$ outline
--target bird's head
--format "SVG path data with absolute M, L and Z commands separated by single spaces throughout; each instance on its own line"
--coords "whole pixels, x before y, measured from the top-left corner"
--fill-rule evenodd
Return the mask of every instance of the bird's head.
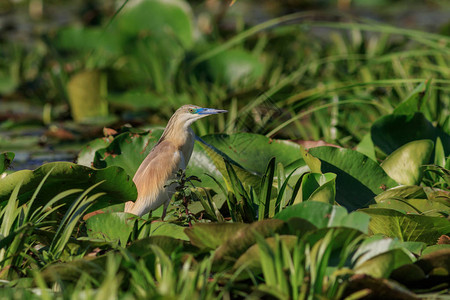
M 213 114 L 225 113 L 228 111 L 224 110 L 208 108 L 203 108 L 198 106 L 192 105 L 184 105 L 177 110 L 173 116 L 174 117 L 176 117 L 177 121 L 181 121 L 183 123 L 188 126 L 192 124 L 195 121 L 199 119 Z

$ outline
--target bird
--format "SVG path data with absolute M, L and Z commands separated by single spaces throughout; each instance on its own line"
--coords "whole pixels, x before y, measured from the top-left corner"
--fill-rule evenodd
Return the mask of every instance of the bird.
M 164 220 L 168 206 L 177 186 L 173 181 L 176 177 L 177 172 L 181 169 L 185 170 L 192 154 L 195 140 L 195 134 L 190 126 L 193 122 L 204 117 L 215 114 L 226 113 L 226 110 L 208 108 L 204 108 L 194 105 L 184 105 L 176 110 L 169 120 L 165 129 L 158 142 L 143 161 L 134 175 L 133 180 L 136 186 L 138 195 L 135 202 L 131 201 L 126 202 L 124 211 L 138 216 L 142 216 L 164 205 L 161 219 Z M 167 184 L 168 181 L 173 183 Z

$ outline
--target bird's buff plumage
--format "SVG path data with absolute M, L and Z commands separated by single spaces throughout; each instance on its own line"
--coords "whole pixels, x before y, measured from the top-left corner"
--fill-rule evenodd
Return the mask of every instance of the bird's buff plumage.
M 193 105 L 184 105 L 175 112 L 170 119 L 159 141 L 140 165 L 133 179 L 138 191 L 138 199 L 134 202 L 130 201 L 125 204 L 125 212 L 132 213 L 136 215 L 141 216 L 164 205 L 162 219 L 164 219 L 170 200 L 175 191 L 176 183 L 166 186 L 167 182 L 176 177 L 176 174 L 179 169 L 185 169 L 189 161 L 194 147 L 195 136 L 190 126 L 196 120 L 209 115 L 228 112 L 225 110 L 220 110 L 208 108 L 203 108 Z

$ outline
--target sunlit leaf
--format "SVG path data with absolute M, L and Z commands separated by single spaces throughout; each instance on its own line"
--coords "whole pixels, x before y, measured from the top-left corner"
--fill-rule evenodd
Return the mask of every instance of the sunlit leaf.
M 386 158 L 381 165 L 381 166 L 389 176 L 401 184 L 408 185 L 414 185 L 419 184 L 422 177 L 422 166 L 428 163 L 435 144 L 430 140 L 417 140 L 406 144 L 397 149 Z

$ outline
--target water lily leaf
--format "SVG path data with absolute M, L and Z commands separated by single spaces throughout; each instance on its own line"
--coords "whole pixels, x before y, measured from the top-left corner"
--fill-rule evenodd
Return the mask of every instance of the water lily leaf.
M 201 136 L 202 140 L 211 145 L 227 156 L 243 168 L 260 176 L 264 174 L 268 163 L 272 157 L 276 157 L 277 162 L 286 166 L 290 165 L 290 168 L 285 168 L 285 172 L 288 174 L 298 167 L 306 166 L 303 160 L 299 160 L 301 157 L 299 145 L 292 142 L 281 140 L 276 140 L 270 139 L 262 135 L 250 133 L 237 133 L 232 135 L 222 134 L 216 134 Z M 291 165 L 293 162 L 297 162 L 297 165 Z
M 95 278 L 101 280 L 105 275 L 105 269 L 107 261 L 107 256 L 101 256 L 91 259 L 79 259 L 72 261 L 64 263 L 49 264 L 48 266 L 41 271 L 41 275 L 46 282 L 68 281 L 77 282 L 84 272 Z
M 113 138 L 111 137 L 104 137 L 102 138 L 98 138 L 90 142 L 82 148 L 78 155 L 77 162 L 79 165 L 83 165 L 89 167 L 93 167 L 95 155 L 96 151 L 100 149 L 105 148 L 112 142 Z
M 375 149 L 370 133 L 368 133 L 363 137 L 358 145 L 357 144 L 356 151 L 357 151 L 365 155 L 375 161 L 377 161 L 375 153 Z
M 166 253 L 172 253 L 179 249 L 187 246 L 186 242 L 182 240 L 167 236 L 155 235 L 157 236 L 152 236 L 137 240 L 131 243 L 127 248 L 129 252 L 138 257 L 145 256 L 152 252 L 151 246 L 155 245 L 162 249 Z
M 0 174 L 4 172 L 9 166 L 12 162 L 15 156 L 16 155 L 12 152 L 3 152 L 1 153 L 0 154 Z
M 336 202 L 344 206 L 348 209 L 353 210 L 364 207 L 373 202 L 373 198 L 384 190 L 398 185 L 395 181 L 388 176 L 385 172 L 377 163 L 366 156 L 356 151 L 348 149 L 324 146 L 310 149 L 309 153 L 322 161 L 322 172 L 330 172 L 337 175 L 336 182 Z
M 422 176 L 422 166 L 428 163 L 434 147 L 434 143 L 430 140 L 417 140 L 406 144 L 397 149 L 386 158 L 381 165 L 381 166 L 389 176 L 401 184 L 408 185 L 415 185 L 420 183 Z
M 437 245 L 433 245 L 426 247 L 422 253 L 422 255 L 426 255 L 436 251 L 447 249 L 448 251 L 450 248 L 450 244 L 439 244 Z
M 94 169 L 87 167 L 66 162 L 54 162 L 45 164 L 33 171 L 29 170 L 22 170 L 13 173 L 0 180 L 0 206 L 4 206 L 8 199 L 14 188 L 19 182 L 23 182 L 18 197 L 21 205 L 28 201 L 46 174 L 53 170 L 41 189 L 33 205 L 37 207 L 44 206 L 49 199 L 64 191 L 71 189 L 86 189 L 103 180 L 104 182 L 94 189 L 92 193 L 104 193 L 104 195 L 100 196 L 91 208 L 91 210 L 97 210 L 112 205 L 136 199 L 137 195 L 137 190 L 132 180 L 121 168 L 115 167 L 111 167 L 103 169 Z M 77 195 L 64 198 L 65 203 L 71 203 Z M 69 207 L 67 205 L 61 208 L 62 212 Z
M 176 239 L 185 240 L 189 240 L 188 236 L 186 235 L 184 231 L 187 228 L 172 223 L 164 222 L 152 222 L 150 232 L 151 236 L 164 236 L 171 237 Z
M 420 214 L 430 216 L 444 216 L 450 214 L 450 207 L 440 202 L 426 199 L 387 199 L 375 204 L 370 206 L 370 208 L 384 208 L 397 210 L 403 213 L 412 214 Z
M 242 223 L 214 223 L 202 224 L 200 223 L 185 229 L 185 233 L 189 238 L 192 244 L 197 247 L 203 249 L 215 249 L 231 237 L 235 235 L 241 228 L 246 228 L 250 225 Z
M 412 260 L 416 260 L 413 254 L 420 255 L 422 250 L 426 247 L 426 244 L 421 242 L 402 242 L 396 239 L 386 238 L 380 235 L 376 235 L 368 238 L 363 241 L 355 253 L 352 258 L 352 262 L 356 267 L 376 256 L 394 249 L 404 249 L 409 251 L 404 252 L 409 255 Z
M 375 197 L 375 201 L 378 203 L 388 199 L 427 199 L 427 195 L 422 187 L 415 185 L 411 185 L 413 186 L 400 186 L 394 187 L 383 192 Z
M 67 85 L 67 90 L 71 111 L 72 118 L 77 122 L 88 122 L 93 119 L 97 118 L 108 117 L 108 104 L 106 100 L 107 87 L 106 86 L 106 75 L 96 70 L 85 70 L 87 71 L 82 71 L 74 75 L 69 81 Z
M 309 173 L 304 176 L 301 185 L 300 190 L 301 196 L 301 201 L 306 201 L 308 200 L 313 201 L 317 201 L 332 204 L 334 204 L 335 194 L 335 188 L 336 174 L 330 173 L 321 174 L 317 173 Z M 293 203 L 297 204 L 297 200 Z
M 274 218 L 287 221 L 291 218 L 301 218 L 307 220 L 318 228 L 335 227 L 346 227 L 356 229 L 368 234 L 369 217 L 363 213 L 359 212 L 353 212 L 349 214 L 345 208 L 321 202 L 311 201 L 307 201 L 305 202 L 293 205 L 286 208 L 274 216 Z
M 236 261 L 233 266 L 233 269 L 236 270 L 241 267 L 245 266 L 250 269 L 251 269 L 254 274 L 258 274 L 261 272 L 260 259 L 260 249 L 258 244 L 254 244 L 243 253 Z M 292 249 L 297 242 L 299 238 L 295 235 L 280 235 L 279 240 L 285 244 L 288 249 Z M 276 237 L 269 237 L 265 239 L 265 240 L 268 245 L 273 249 L 275 249 L 276 243 Z
M 309 154 L 309 152 L 302 146 L 300 146 L 300 151 L 303 159 L 310 169 L 312 173 L 321 173 L 321 161 L 317 158 Z
M 97 150 L 95 154 L 94 165 L 97 168 L 104 168 L 108 166 L 118 166 L 124 169 L 128 175 L 132 178 L 142 162 L 151 150 L 156 144 L 162 134 L 163 130 L 159 129 L 154 129 L 148 132 L 144 132 L 140 133 L 136 132 L 127 132 L 117 135 L 108 147 Z
M 359 265 L 355 269 L 355 274 L 366 274 L 376 278 L 388 278 L 392 271 L 402 266 L 413 262 L 409 254 L 402 249 L 394 249 L 387 252 L 378 255 L 366 261 Z
M 370 215 L 371 218 L 369 226 L 370 231 L 374 234 L 381 234 L 390 237 L 399 239 L 402 241 L 414 241 L 423 242 L 429 245 L 435 244 L 440 236 L 450 232 L 450 222 L 444 218 L 419 215 L 405 214 L 395 210 L 380 208 L 369 208 L 360 210 L 360 211 Z
M 119 244 L 124 247 L 126 246 L 129 237 L 133 230 L 134 224 L 137 220 L 137 216 L 128 213 L 120 212 L 115 212 L 111 213 L 103 213 L 95 215 L 86 220 L 86 227 L 87 233 L 89 237 L 103 240 Z
M 441 139 L 446 155 L 450 155 L 450 136 L 440 129 L 433 126 L 425 117 L 422 113 L 417 112 L 413 114 L 404 114 L 400 115 L 396 114 L 386 115 L 375 121 L 371 128 L 371 134 L 374 144 L 380 148 L 385 153 L 389 155 L 398 148 L 412 141 L 428 139 L 434 142 L 438 136 Z
M 370 276 L 366 275 L 359 275 L 359 274 L 352 277 L 347 285 L 343 294 L 343 299 L 353 299 L 353 297 L 359 298 L 361 297 L 366 298 L 370 298 L 373 296 L 378 299 L 382 295 L 383 299 L 387 299 L 408 300 L 415 299 L 418 297 L 402 285 L 395 281 L 382 278 L 374 278 Z
M 264 220 L 252 223 L 247 227 L 239 229 L 238 231 L 218 247 L 215 253 L 214 260 L 216 262 L 234 262 L 251 246 L 256 243 L 256 233 L 265 238 L 276 233 L 281 234 L 285 234 L 289 232 L 287 224 L 281 220 L 271 219 L 266 219 Z
M 261 180 L 261 176 L 254 173 L 250 171 L 245 169 L 229 157 L 224 153 L 213 146 L 199 139 L 199 144 L 211 159 L 214 164 L 216 169 L 220 171 L 224 180 L 229 191 L 234 191 L 233 187 L 232 182 L 227 169 L 225 161 L 232 167 L 238 178 L 243 184 L 245 187 L 250 186 L 255 187 L 255 190 L 259 190 L 259 185 Z
M 450 265 L 450 248 L 435 251 L 431 253 L 424 255 L 413 264 L 407 264 L 393 271 L 391 275 L 391 278 L 401 283 L 412 290 L 423 291 L 433 291 L 444 290 L 449 287 Z

